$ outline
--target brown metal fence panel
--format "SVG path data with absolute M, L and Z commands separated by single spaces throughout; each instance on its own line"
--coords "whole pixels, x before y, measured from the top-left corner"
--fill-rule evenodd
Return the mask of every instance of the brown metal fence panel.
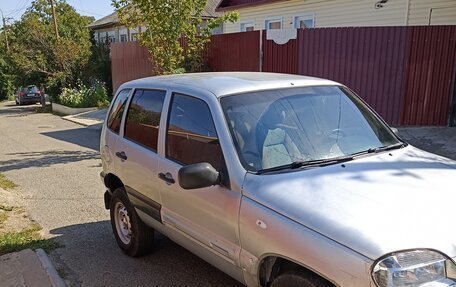
M 153 65 L 149 59 L 149 54 L 146 48 L 140 45 L 136 42 L 129 42 L 125 43 L 112 43 L 110 52 L 111 54 L 112 78 L 113 84 L 113 91 L 116 92 L 119 86 L 124 83 L 132 80 L 153 75 Z
M 447 125 L 450 109 L 452 89 L 454 84 L 456 64 L 456 26 L 429 26 L 425 27 L 409 27 L 409 31 L 407 39 L 407 72 L 405 80 L 406 86 L 404 97 L 404 103 L 402 115 L 402 124 L 407 125 Z
M 404 76 L 406 33 L 406 27 L 366 27 L 362 28 L 328 28 L 299 30 L 298 34 L 299 48 L 298 73 L 302 75 L 313 76 L 330 79 L 341 83 L 352 89 L 372 107 L 389 123 L 395 125 L 400 124 L 400 117 L 404 86 Z
M 209 45 L 210 49 L 209 56 L 209 66 L 212 71 L 259 71 L 260 63 L 260 31 L 253 31 L 249 32 L 235 33 L 230 34 L 216 35 L 212 36 L 211 41 Z
M 299 43 L 297 39 L 290 40 L 285 44 L 281 45 L 277 44 L 272 40 L 267 40 L 267 31 L 263 31 L 262 40 L 263 53 L 262 72 L 274 72 L 279 73 L 298 74 L 298 45 Z

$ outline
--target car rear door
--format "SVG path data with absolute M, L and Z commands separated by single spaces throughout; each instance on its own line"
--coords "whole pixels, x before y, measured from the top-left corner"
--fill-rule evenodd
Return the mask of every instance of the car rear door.
M 163 223 L 175 231 L 186 237 L 186 246 L 193 246 L 193 252 L 202 246 L 207 251 L 198 253 L 203 258 L 238 280 L 243 281 L 242 273 L 239 264 L 240 245 L 238 227 L 238 219 L 241 197 L 241 192 L 230 190 L 229 175 L 209 104 L 200 98 L 178 93 L 172 93 L 169 103 L 165 139 L 164 154 L 159 163 L 160 190 L 162 202 L 162 215 Z M 223 184 L 215 186 L 191 190 L 185 190 L 178 184 L 178 171 L 184 165 L 207 162 L 223 174 Z M 218 105 L 215 96 L 211 105 Z
M 116 168 L 115 153 L 117 142 L 120 136 L 121 124 L 125 108 L 131 92 L 131 89 L 124 89 L 118 92 L 112 104 L 108 114 L 104 128 L 102 130 L 100 146 L 100 153 L 102 158 L 102 162 L 104 166 L 103 169 L 105 173 L 116 173 Z
M 133 93 L 127 109 L 121 133 L 122 137 L 118 141 L 116 148 L 117 173 L 124 185 L 129 198 L 135 207 L 148 215 L 157 221 L 161 222 L 160 212 L 161 206 L 161 201 L 158 188 L 160 182 L 158 178 L 158 153 L 157 155 L 160 120 L 166 91 L 157 89 L 136 89 Z

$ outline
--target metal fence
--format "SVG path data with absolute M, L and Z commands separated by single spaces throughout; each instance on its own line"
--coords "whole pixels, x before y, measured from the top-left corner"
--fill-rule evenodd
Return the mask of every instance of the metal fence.
M 452 93 L 455 85 L 456 61 L 456 26 L 428 26 L 424 27 L 369 27 L 347 28 L 323 28 L 298 30 L 297 38 L 280 45 L 266 38 L 266 31 L 256 31 L 213 36 L 206 52 L 208 56 L 208 65 L 212 71 L 261 71 L 287 73 L 321 77 L 337 81 L 350 87 L 370 105 L 389 123 L 395 125 L 448 125 L 449 119 Z M 114 91 L 123 82 L 136 78 L 152 75 L 152 66 L 148 59 L 148 52 L 135 43 L 117 44 L 111 46 L 112 67 Z

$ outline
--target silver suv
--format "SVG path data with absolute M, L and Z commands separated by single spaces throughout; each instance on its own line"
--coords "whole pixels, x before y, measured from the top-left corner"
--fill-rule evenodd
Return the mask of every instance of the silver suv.
M 454 226 L 456 195 L 456 162 L 417 149 L 404 142 L 358 97 L 346 87 L 331 81 L 299 76 L 262 73 L 208 73 L 155 77 L 132 81 L 121 86 L 112 104 L 101 134 L 102 176 L 106 188 L 105 205 L 110 211 L 113 233 L 120 248 L 131 257 L 147 254 L 153 248 L 153 231 L 157 230 L 247 286 L 408 286 L 456 286 L 456 230 Z

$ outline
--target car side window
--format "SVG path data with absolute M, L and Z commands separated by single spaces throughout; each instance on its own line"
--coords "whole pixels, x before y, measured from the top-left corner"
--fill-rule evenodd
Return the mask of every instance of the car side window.
M 166 141 L 166 157 L 177 162 L 185 165 L 206 162 L 211 164 L 215 169 L 220 170 L 223 160 L 222 152 L 209 107 L 204 101 L 193 97 L 179 94 L 174 94 L 172 98 Z
M 160 119 L 166 91 L 154 90 L 136 90 L 134 94 L 128 109 L 125 125 L 125 130 L 124 137 L 153 150 L 157 152 L 157 146 L 159 130 Z
M 131 90 L 127 89 L 128 90 L 123 90 L 119 92 L 113 104 L 108 116 L 107 125 L 109 129 L 118 134 L 119 134 L 121 122 L 122 117 L 128 97 L 129 94 Z

